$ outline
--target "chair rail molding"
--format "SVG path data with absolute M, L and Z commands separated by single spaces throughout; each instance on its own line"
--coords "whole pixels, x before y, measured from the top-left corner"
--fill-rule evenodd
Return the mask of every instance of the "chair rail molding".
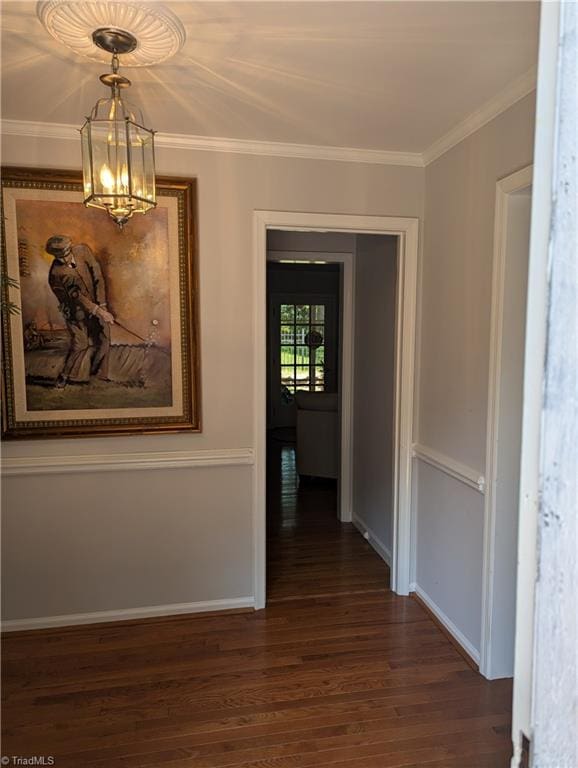
M 483 474 L 478 471 L 447 456 L 431 448 L 414 442 L 412 453 L 413 457 L 422 461 L 450 476 L 482 494 L 486 492 L 486 480 Z
M 180 451 L 94 455 L 74 455 L 2 458 L 1 473 L 3 477 L 96 472 L 103 472 L 137 470 L 219 467 L 254 464 L 254 450 L 250 448 L 237 448 L 191 451 Z

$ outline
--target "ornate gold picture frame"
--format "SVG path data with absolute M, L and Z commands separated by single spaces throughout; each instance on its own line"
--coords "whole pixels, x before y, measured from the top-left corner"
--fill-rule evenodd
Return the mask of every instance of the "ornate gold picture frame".
M 157 178 L 157 208 L 144 215 L 134 215 L 121 231 L 103 211 L 84 207 L 81 174 L 72 172 L 10 168 L 2 168 L 2 229 L 1 234 L 3 307 L 14 304 L 13 311 L 4 311 L 2 321 L 2 429 L 4 438 L 37 438 L 189 431 L 200 431 L 200 376 L 196 198 L 196 180 Z

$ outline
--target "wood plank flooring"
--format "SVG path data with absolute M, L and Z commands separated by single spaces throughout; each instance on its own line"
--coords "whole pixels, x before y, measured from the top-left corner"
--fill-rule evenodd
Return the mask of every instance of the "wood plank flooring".
M 3 755 L 54 755 L 56 766 L 199 768 L 301 768 L 336 765 L 340 768 L 505 768 L 509 765 L 511 686 L 510 681 L 487 682 L 471 669 L 419 605 L 413 599 L 396 597 L 388 589 L 388 569 L 351 525 L 339 525 L 335 515 L 335 488 L 330 482 L 314 481 L 297 490 L 292 449 L 276 444 L 270 451 L 268 574 L 268 608 L 264 611 L 178 617 L 7 635 L 3 642 Z

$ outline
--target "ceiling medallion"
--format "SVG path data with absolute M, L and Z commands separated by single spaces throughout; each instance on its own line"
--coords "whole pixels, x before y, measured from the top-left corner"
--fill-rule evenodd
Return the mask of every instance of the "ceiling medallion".
M 186 38 L 185 29 L 176 15 L 159 3 L 145 3 L 128 0 L 41 0 L 37 6 L 37 15 L 43 25 L 52 37 L 74 51 L 92 60 L 101 62 L 109 60 L 106 52 L 97 47 L 93 41 L 93 34 L 97 29 L 110 28 L 127 33 L 139 41 L 135 49 L 123 55 L 123 66 L 136 67 L 157 64 L 174 56 L 182 47 Z

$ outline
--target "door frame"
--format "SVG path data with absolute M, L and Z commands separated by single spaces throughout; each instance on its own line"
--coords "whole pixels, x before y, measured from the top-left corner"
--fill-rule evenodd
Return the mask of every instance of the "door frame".
M 342 334 L 338 338 L 341 346 L 340 353 L 339 399 L 340 415 L 340 448 L 341 446 L 339 485 L 339 518 L 341 522 L 353 522 L 352 507 L 353 428 L 352 416 L 353 412 L 354 363 L 353 350 L 354 328 L 354 283 L 353 254 L 346 252 L 316 252 L 270 251 L 267 255 L 267 262 L 290 260 L 298 262 L 311 263 L 322 261 L 330 263 L 339 263 L 343 265 L 343 284 L 341 313 L 342 319 L 341 327 Z
M 419 219 L 413 218 L 343 214 L 306 213 L 256 210 L 253 216 L 253 235 L 254 255 L 253 262 L 254 418 L 255 460 L 253 474 L 254 596 L 256 609 L 265 608 L 266 596 L 266 391 L 267 382 L 266 359 L 266 332 L 267 300 L 266 287 L 267 229 L 395 235 L 398 239 L 398 286 L 396 316 L 396 345 L 394 450 L 395 458 L 391 589 L 398 594 L 406 595 L 410 592 L 412 509 L 412 456 L 415 370 Z
M 497 586 L 494 581 L 496 521 L 496 489 L 498 474 L 498 445 L 500 418 L 501 358 L 502 354 L 508 227 L 508 208 L 511 195 L 531 186 L 534 166 L 530 165 L 496 182 L 496 191 L 494 234 L 494 247 L 492 273 L 490 344 L 485 474 L 483 558 L 482 573 L 482 603 L 480 661 L 480 673 L 491 680 L 492 639 L 496 630 L 492 623 L 494 596 Z

